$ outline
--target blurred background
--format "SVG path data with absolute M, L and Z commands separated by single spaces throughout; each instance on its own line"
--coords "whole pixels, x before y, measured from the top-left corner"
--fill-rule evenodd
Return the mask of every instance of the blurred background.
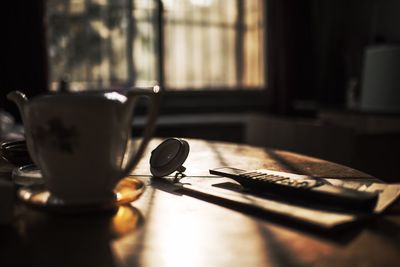
M 71 89 L 78 90 L 97 88 L 106 88 L 120 84 L 141 86 L 162 82 L 170 90 L 212 90 L 217 87 L 223 87 L 227 89 L 234 89 L 240 86 L 260 88 L 264 87 L 263 62 L 263 14 L 262 1 L 182 0 L 153 1 L 149 0 L 77 0 L 67 1 L 49 1 L 47 5 L 48 43 L 51 89 L 57 91 L 59 79 L 70 79 Z M 160 71 L 164 72 L 161 82 Z M 161 71 L 161 61 L 164 65 Z
M 163 89 L 163 101 L 156 136 L 164 137 L 171 136 L 197 138 L 250 144 L 288 150 L 319 157 L 356 168 L 388 181 L 400 181 L 397 153 L 400 149 L 400 77 L 400 47 L 400 1 L 395 0 L 147 0 L 15 0 L 5 3 L 0 12 L 3 29 L 3 47 L 0 51 L 2 64 L 0 109 L 19 121 L 17 109 L 4 98 L 10 90 L 22 90 L 30 97 L 50 91 L 107 90 L 159 84 Z M 144 120 L 139 119 L 134 123 L 133 136 L 139 133 Z M 146 109 L 139 107 L 138 112 L 144 116 Z

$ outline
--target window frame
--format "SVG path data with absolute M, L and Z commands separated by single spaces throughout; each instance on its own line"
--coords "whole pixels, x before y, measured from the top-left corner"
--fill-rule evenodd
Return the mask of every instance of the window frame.
M 212 87 L 194 88 L 176 89 L 166 86 L 165 79 L 165 66 L 164 61 L 165 57 L 164 48 L 165 44 L 164 27 L 164 5 L 162 0 L 155 0 L 156 7 L 155 22 L 156 36 L 155 40 L 157 65 L 156 74 L 157 82 L 162 90 L 163 99 L 160 112 L 169 114 L 185 112 L 194 113 L 216 112 L 267 111 L 270 105 L 271 94 L 268 85 L 269 80 L 268 69 L 269 64 L 267 60 L 268 56 L 266 20 L 267 12 L 267 1 L 261 1 L 263 8 L 263 23 L 264 27 L 263 31 L 264 67 L 264 86 L 255 88 L 243 86 L 229 87 Z M 243 67 L 243 34 L 244 17 L 243 12 L 244 0 L 236 0 L 237 5 L 239 12 L 238 17 L 239 21 L 236 24 L 238 34 L 236 38 L 236 62 L 242 62 L 236 66 L 236 73 L 242 73 Z M 132 86 L 127 82 L 110 88 L 114 89 L 125 88 Z M 144 112 L 144 105 L 139 104 L 139 113 Z M 241 81 L 242 77 L 238 76 L 237 80 Z M 89 90 L 100 88 L 88 88 Z
M 159 84 L 162 89 L 164 101 L 161 108 L 162 112 L 169 113 L 191 112 L 192 113 L 217 112 L 239 112 L 248 111 L 267 112 L 272 104 L 267 100 L 271 99 L 271 94 L 268 88 L 268 53 L 267 45 L 268 33 L 266 25 L 267 8 L 266 1 L 261 1 L 263 5 L 264 35 L 263 41 L 264 57 L 264 86 L 259 88 L 243 87 L 227 88 L 229 87 L 215 87 L 204 89 L 194 89 L 188 88 L 184 90 L 173 90 L 173 88 L 169 88 L 165 85 L 164 66 L 164 23 L 164 9 L 162 0 L 156 0 L 157 9 L 156 12 L 157 38 L 156 42 L 158 45 L 157 49 L 158 65 L 157 71 Z M 243 3 L 244 0 L 236 0 L 239 12 L 238 18 L 243 20 Z M 238 21 L 237 26 L 238 35 L 235 39 L 243 38 L 243 28 L 242 30 L 243 21 Z M 242 57 L 235 62 L 243 62 L 242 53 L 238 50 L 243 49 L 243 45 L 236 45 L 236 57 Z M 243 68 L 243 64 L 237 64 L 236 69 L 237 73 L 241 73 Z

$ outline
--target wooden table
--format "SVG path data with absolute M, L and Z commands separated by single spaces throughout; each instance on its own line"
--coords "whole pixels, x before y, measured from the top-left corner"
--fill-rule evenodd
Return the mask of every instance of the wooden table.
M 113 215 L 106 214 L 73 216 L 53 215 L 17 206 L 15 222 L 8 226 L 0 226 L 0 266 L 200 266 L 374 266 L 400 266 L 400 205 L 395 206 L 378 219 L 343 231 L 333 233 L 324 233 L 292 224 L 283 223 L 273 218 L 254 216 L 216 203 L 177 193 L 159 185 L 150 178 L 148 161 L 150 151 L 156 147 L 160 140 L 155 140 L 150 143 L 146 156 L 132 174 L 144 180 L 149 185 L 141 198 L 130 205 L 122 207 Z M 314 158 L 292 153 L 234 144 L 196 140 L 188 140 L 191 146 L 191 151 L 185 164 L 187 176 L 209 176 L 208 169 L 223 166 L 233 166 L 246 169 L 266 168 L 274 170 L 287 171 L 324 177 L 348 177 L 371 178 L 367 174 L 339 165 Z

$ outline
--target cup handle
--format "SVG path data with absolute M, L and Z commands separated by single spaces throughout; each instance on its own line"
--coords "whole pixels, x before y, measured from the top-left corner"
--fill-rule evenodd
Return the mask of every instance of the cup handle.
M 143 96 L 148 97 L 150 101 L 149 105 L 149 112 L 147 116 L 147 122 L 144 131 L 142 142 L 140 143 L 139 147 L 136 151 L 135 155 L 126 155 L 129 157 L 127 162 L 122 172 L 121 178 L 122 178 L 130 174 L 131 170 L 135 167 L 141 158 L 152 136 L 155 126 L 159 109 L 160 101 L 161 97 L 160 86 L 155 86 L 152 88 L 135 88 L 131 90 L 127 91 L 127 98 L 137 98 Z

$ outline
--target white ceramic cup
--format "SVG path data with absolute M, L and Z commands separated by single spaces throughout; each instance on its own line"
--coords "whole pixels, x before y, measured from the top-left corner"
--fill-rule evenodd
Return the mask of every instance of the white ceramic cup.
M 110 201 L 115 197 L 113 191 L 115 185 L 133 169 L 140 159 L 151 136 L 155 123 L 159 106 L 159 87 L 148 88 L 135 88 L 128 91 L 124 94 L 117 92 L 100 92 L 60 93 L 40 96 L 28 101 L 21 92 L 13 92 L 8 95 L 9 99 L 17 103 L 21 113 L 25 129 L 28 150 L 34 162 L 41 170 L 49 191 L 55 196 L 66 202 L 84 204 L 105 202 Z M 127 147 L 131 140 L 131 128 L 134 107 L 137 99 L 142 96 L 148 97 L 150 105 L 147 124 L 143 133 L 142 140 L 136 151 L 127 156 Z

